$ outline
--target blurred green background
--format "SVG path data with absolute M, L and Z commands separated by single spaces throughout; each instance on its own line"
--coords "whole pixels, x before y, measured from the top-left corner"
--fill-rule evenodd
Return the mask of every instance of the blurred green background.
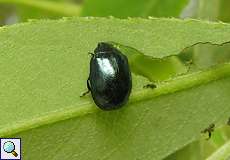
M 0 26 L 10 25 L 22 22 L 30 21 L 32 19 L 58 19 L 63 17 L 76 16 L 112 16 L 120 18 L 135 17 L 147 17 L 151 16 L 156 17 L 173 17 L 185 19 L 186 18 L 193 18 L 202 20 L 230 22 L 230 0 L 0 0 Z M 216 129 L 211 139 L 207 141 L 205 138 L 206 135 L 199 140 L 191 144 L 171 155 L 167 159 L 189 160 L 203 159 L 207 157 L 227 142 L 230 140 L 230 127 L 226 126 Z M 197 68 L 205 68 L 214 65 L 218 62 L 227 62 L 230 58 L 230 46 L 226 45 L 221 47 L 210 45 L 198 45 L 185 52 L 192 54 L 192 60 Z M 215 54 L 219 52 L 224 54 Z
M 72 16 L 113 16 L 121 18 L 132 17 L 146 17 L 150 16 L 159 17 L 167 17 L 190 18 L 204 19 L 207 20 L 228 22 L 230 19 L 230 13 L 229 9 L 230 1 L 228 0 L 162 0 L 164 1 L 156 0 L 90 0 L 0 0 L 0 25 L 8 25 L 20 22 L 26 21 L 29 19 L 55 19 L 63 17 Z

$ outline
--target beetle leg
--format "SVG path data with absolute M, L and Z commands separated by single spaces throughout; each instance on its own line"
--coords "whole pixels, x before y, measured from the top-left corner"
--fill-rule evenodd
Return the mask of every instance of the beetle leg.
M 91 91 L 91 88 L 89 78 L 87 80 L 87 85 L 88 91 Z
M 94 56 L 94 53 L 90 52 L 87 53 L 92 57 Z
M 205 140 L 209 140 L 211 137 L 212 132 L 210 130 L 208 133 L 208 138 Z
M 86 95 L 91 91 L 89 90 L 87 90 L 87 91 L 81 94 L 80 97 L 84 97 Z
M 80 95 L 80 97 L 82 97 L 90 93 L 91 89 L 89 79 L 88 77 L 87 82 L 87 86 L 88 90 Z

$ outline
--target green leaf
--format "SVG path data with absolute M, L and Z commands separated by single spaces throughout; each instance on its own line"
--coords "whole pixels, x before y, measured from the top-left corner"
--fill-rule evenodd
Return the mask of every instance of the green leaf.
M 230 3 L 228 0 L 200 0 L 198 3 L 198 9 L 197 18 L 212 20 L 218 21 L 219 20 L 226 22 L 229 22 L 230 20 L 230 14 L 228 8 L 228 7 Z
M 165 1 L 157 0 L 125 0 L 127 1 L 121 0 L 96 0 L 98 1 L 92 0 L 85 0 L 83 8 L 83 16 L 109 16 L 122 17 L 126 17 L 130 16 L 132 17 L 139 16 L 144 17 L 148 16 L 163 17 L 173 17 L 171 16 L 177 17 L 188 2 L 188 0 L 177 0 L 176 2 L 171 0 L 163 0 Z
M 202 157 L 200 152 L 201 152 L 203 148 L 201 146 L 199 142 L 200 141 L 196 141 L 184 147 L 180 150 L 178 151 L 173 153 L 173 154 L 163 160 L 185 160 L 183 159 L 190 160 L 203 160 L 204 158 Z
M 225 22 L 230 22 L 230 13 L 227 6 L 229 6 L 230 4 L 230 2 L 227 0 L 221 0 L 220 2 L 219 9 L 220 7 L 219 11 L 220 11 L 218 16 L 218 20 L 219 19 Z
M 162 58 L 154 58 L 149 56 L 145 56 L 144 54 L 133 48 L 119 44 L 115 42 L 110 42 L 112 45 L 118 49 L 128 57 L 130 67 L 133 73 L 146 77 L 149 81 L 156 82 L 162 81 L 165 80 L 172 78 L 181 74 L 187 73 L 189 68 L 184 61 L 181 61 L 179 57 L 174 55 Z M 160 67 L 161 71 L 159 73 L 159 69 Z
M 186 47 L 199 43 L 209 42 L 215 44 L 221 44 L 230 41 L 230 24 L 204 22 L 196 20 L 161 19 L 133 19 L 123 20 L 112 18 L 74 18 L 72 19 L 33 21 L 0 29 L 0 108 L 0 137 L 21 137 L 23 145 L 23 159 L 116 159 L 161 159 L 200 137 L 200 132 L 211 123 L 224 124 L 230 113 L 229 105 L 230 75 L 230 63 L 223 64 L 204 70 L 180 76 L 158 84 L 156 89 L 145 89 L 141 88 L 148 82 L 144 77 L 133 74 L 133 89 L 128 104 L 121 109 L 109 112 L 99 110 L 94 104 L 90 95 L 83 98 L 78 96 L 86 90 L 86 82 L 89 72 L 89 57 L 87 53 L 93 50 L 99 41 L 112 41 L 134 48 L 144 54 L 157 58 L 178 54 Z
M 205 160 L 203 159 L 210 160 L 225 160 L 230 158 L 229 150 L 230 126 L 225 124 L 220 127 L 214 129 L 214 132 L 212 132 L 211 137 L 212 138 L 208 139 L 200 138 L 199 141 L 196 141 L 190 144 L 166 158 L 165 160 L 175 160 L 173 159 L 180 160 L 184 160 L 185 158 L 189 160 Z M 206 137 L 208 137 L 207 134 Z
M 207 160 L 218 160 L 216 159 L 221 160 L 225 160 L 230 158 L 230 142 L 229 142 L 224 145 L 209 157 L 208 156 Z
M 228 22 L 230 19 L 228 8 L 227 6 L 229 6 L 229 1 L 223 0 L 200 0 L 198 3 L 198 12 L 196 18 L 209 20 L 216 21 L 223 21 Z M 219 48 L 214 46 L 198 46 L 195 48 L 194 57 L 194 61 L 198 67 L 202 68 L 206 68 L 220 62 L 221 61 L 229 61 L 230 59 L 228 52 L 230 50 L 230 46 L 229 45 L 227 46 L 223 46 L 221 50 L 223 51 L 221 56 L 216 52 L 220 52 Z M 204 54 L 204 53 L 208 53 L 209 54 Z

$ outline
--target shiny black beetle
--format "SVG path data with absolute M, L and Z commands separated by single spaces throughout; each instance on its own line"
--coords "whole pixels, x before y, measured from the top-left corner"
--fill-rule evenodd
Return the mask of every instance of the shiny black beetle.
M 104 110 L 111 110 L 119 108 L 126 103 L 129 97 L 131 91 L 132 85 L 132 79 L 127 57 L 114 47 L 110 44 L 104 42 L 100 42 L 92 55 L 90 62 L 90 73 L 87 82 L 88 91 L 82 94 L 82 96 L 90 92 L 91 92 L 94 101 L 98 107 Z

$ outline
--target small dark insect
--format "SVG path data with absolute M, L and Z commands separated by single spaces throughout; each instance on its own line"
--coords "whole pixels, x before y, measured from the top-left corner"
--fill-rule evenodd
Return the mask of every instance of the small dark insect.
M 100 108 L 104 110 L 111 110 L 119 108 L 124 105 L 127 101 L 129 97 L 131 91 L 132 85 L 132 79 L 127 57 L 114 47 L 109 44 L 104 42 L 100 42 L 92 55 L 90 62 L 90 72 L 89 77 L 87 81 L 87 85 L 88 91 L 82 94 L 82 96 L 86 95 L 87 93 L 91 92 L 94 101 L 96 105 Z
M 230 116 L 228 119 L 227 125 L 230 125 Z
M 149 88 L 153 89 L 157 87 L 156 86 L 155 84 L 148 84 L 142 87 L 145 88 Z
M 207 129 L 206 127 L 203 131 L 200 132 L 203 133 L 208 133 L 208 138 L 205 140 L 209 140 L 211 137 L 212 132 L 214 131 L 215 125 L 214 123 L 213 123 L 209 125 Z

